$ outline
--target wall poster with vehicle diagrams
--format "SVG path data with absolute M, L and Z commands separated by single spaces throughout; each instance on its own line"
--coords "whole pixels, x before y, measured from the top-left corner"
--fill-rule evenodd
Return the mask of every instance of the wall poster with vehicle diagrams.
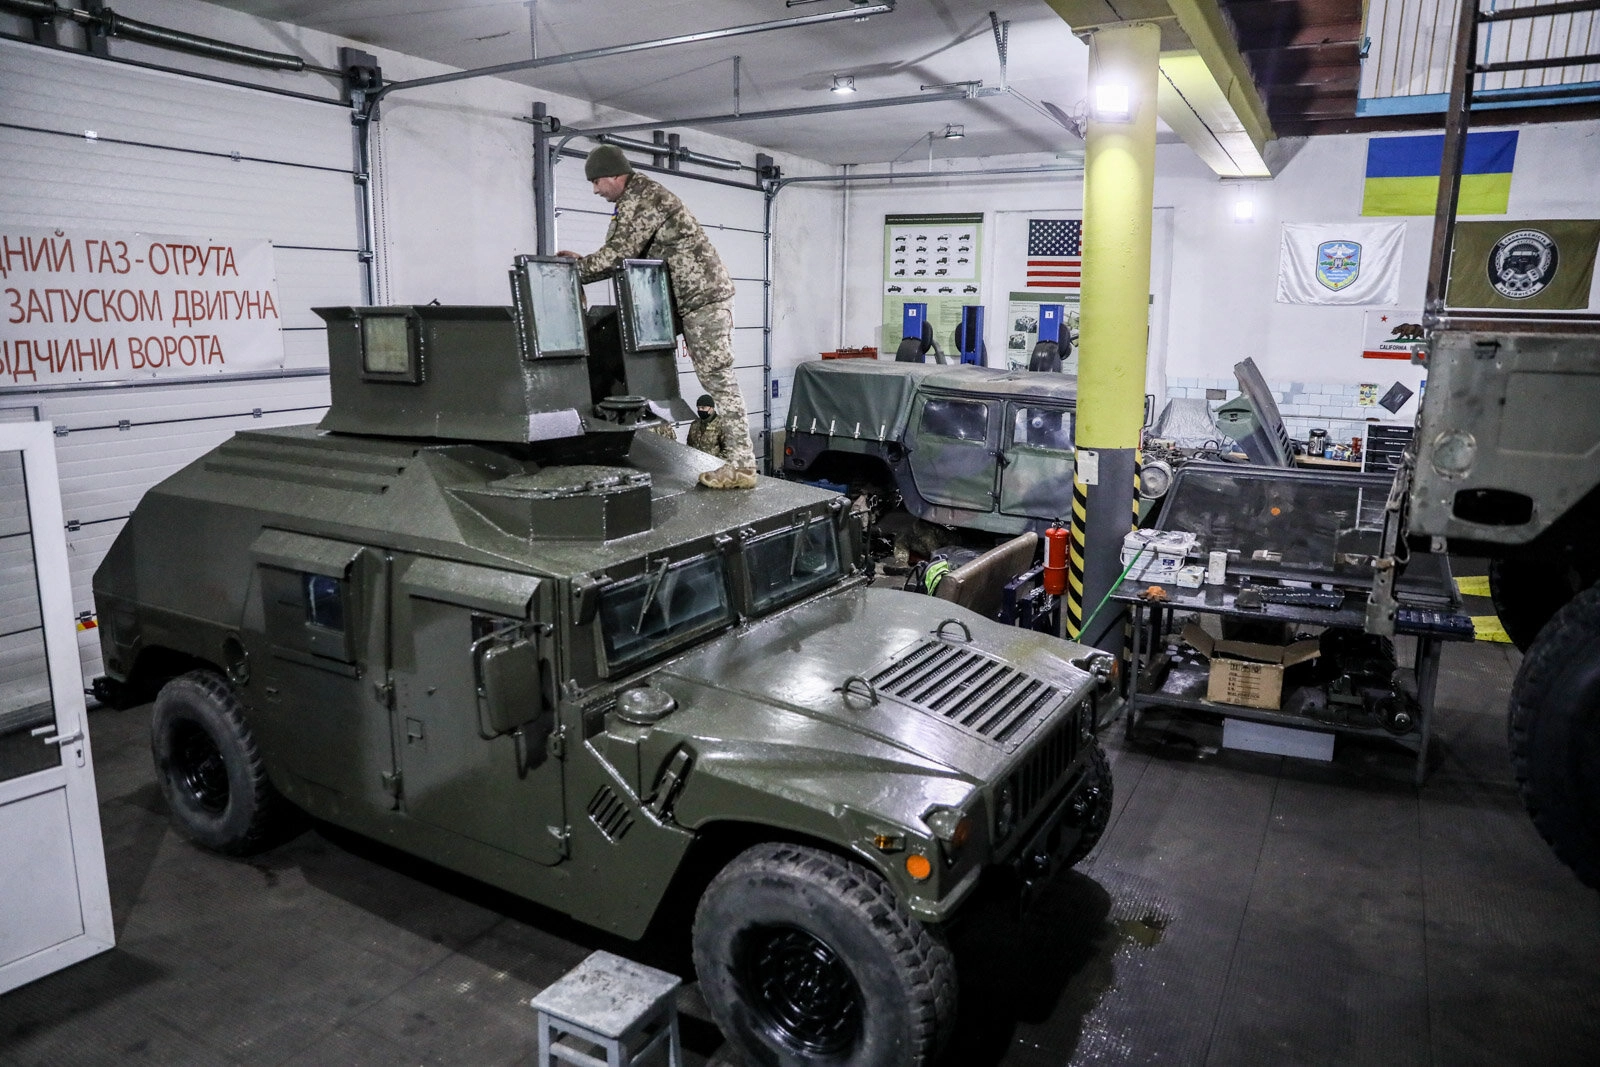
M 958 214 L 886 215 L 884 229 L 884 309 L 882 350 L 893 352 L 901 336 L 903 305 L 907 302 L 926 302 L 935 337 L 941 352 L 956 354 L 953 335 L 961 320 L 962 306 L 980 304 L 983 213 Z

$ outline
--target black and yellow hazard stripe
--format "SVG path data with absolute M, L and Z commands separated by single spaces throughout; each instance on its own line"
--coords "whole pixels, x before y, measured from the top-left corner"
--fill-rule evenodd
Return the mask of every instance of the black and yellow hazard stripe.
M 1084 548 L 1086 535 L 1088 486 L 1074 472 L 1065 609 L 1066 637 L 1076 640 L 1082 633 L 1084 589 Z
M 1452 571 L 1464 571 L 1455 575 L 1455 583 L 1462 602 L 1461 612 L 1472 619 L 1476 640 L 1504 643 L 1512 643 L 1497 615 L 1489 591 L 1486 562 L 1482 560 L 1452 557 L 1451 564 Z

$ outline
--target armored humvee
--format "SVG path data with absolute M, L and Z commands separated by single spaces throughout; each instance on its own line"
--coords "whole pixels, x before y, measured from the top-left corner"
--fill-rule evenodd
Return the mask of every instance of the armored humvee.
M 1074 465 L 1075 380 L 1052 373 L 861 359 L 810 361 L 797 369 L 787 425 L 782 468 L 789 476 L 896 490 L 910 514 L 930 522 L 1007 535 L 1048 528 L 1053 520 L 1070 515 Z
M 279 819 L 297 809 L 628 937 L 640 937 L 669 897 L 695 900 L 692 954 L 707 1004 L 742 1059 L 790 1064 L 927 1064 L 954 1023 L 955 976 L 940 929 L 971 900 L 979 880 L 1012 872 L 1027 888 L 1082 857 L 1105 828 L 1112 790 L 1107 763 L 1092 730 L 1110 664 L 1095 650 L 996 624 L 940 600 L 866 587 L 858 529 L 840 497 L 772 478 L 743 493 L 698 490 L 694 477 L 716 461 L 641 429 L 680 405 L 670 350 L 645 346 L 666 291 L 641 263 L 608 357 L 590 350 L 570 261 L 519 259 L 512 307 L 327 308 L 332 404 L 321 425 L 240 433 L 147 493 L 94 577 L 109 695 L 155 694 L 151 747 L 175 825 L 203 847 L 240 854 L 277 841 Z

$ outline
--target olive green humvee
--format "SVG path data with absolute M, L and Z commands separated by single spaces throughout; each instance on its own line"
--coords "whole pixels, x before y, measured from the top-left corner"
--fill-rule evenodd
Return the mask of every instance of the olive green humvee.
M 327 308 L 332 406 L 320 425 L 240 433 L 148 492 L 94 576 L 109 695 L 155 694 L 152 741 L 159 781 L 178 829 L 205 847 L 241 854 L 278 841 L 280 818 L 295 808 L 630 938 L 642 936 L 673 888 L 696 900 L 692 940 L 699 982 L 718 1024 L 744 1059 L 783 1063 L 926 1064 L 953 1025 L 956 978 L 940 929 L 970 901 L 980 880 L 1005 874 L 1035 885 L 1084 855 L 1105 827 L 1112 793 L 1107 762 L 1092 732 L 1110 661 L 1092 649 L 990 622 L 941 600 L 866 587 L 858 529 L 841 497 L 765 477 L 749 492 L 697 488 L 710 458 L 643 430 L 680 405 L 671 358 L 636 321 L 607 354 L 588 350 L 570 261 L 519 260 L 512 307 Z
M 1043 530 L 1072 511 L 1076 379 L 1055 373 L 859 359 L 808 361 L 797 368 L 786 429 L 782 470 L 792 477 L 895 490 L 911 515 L 929 522 L 1006 535 Z

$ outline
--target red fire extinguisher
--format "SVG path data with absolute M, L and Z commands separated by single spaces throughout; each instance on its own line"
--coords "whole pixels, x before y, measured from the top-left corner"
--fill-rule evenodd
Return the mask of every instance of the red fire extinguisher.
M 1061 526 L 1058 519 L 1057 523 L 1046 530 L 1044 535 L 1045 541 L 1042 585 L 1045 592 L 1050 595 L 1059 596 L 1065 592 L 1067 585 L 1067 566 L 1070 538 L 1068 529 Z

